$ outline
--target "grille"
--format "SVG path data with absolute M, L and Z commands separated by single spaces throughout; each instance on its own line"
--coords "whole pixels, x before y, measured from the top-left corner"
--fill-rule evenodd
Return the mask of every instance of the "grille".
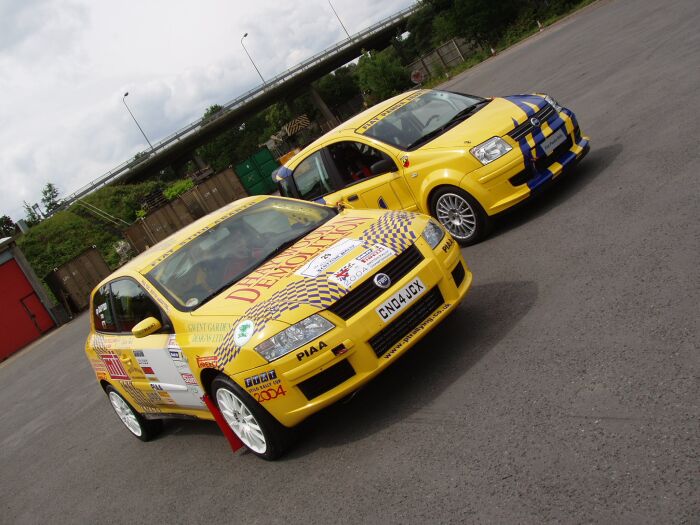
M 415 304 L 408 309 L 395 320 L 368 341 L 377 356 L 380 357 L 388 351 L 440 306 L 444 303 L 444 299 L 438 287 L 435 287 L 428 292 Z
M 362 283 L 354 290 L 350 292 L 327 309 L 345 320 L 350 318 L 361 310 L 368 304 L 378 297 L 383 294 L 386 290 L 375 285 L 371 277 Z M 390 277 L 393 284 L 404 276 L 424 259 L 420 251 L 415 245 L 412 245 L 393 260 L 380 269 L 377 273 L 384 273 Z
M 461 284 L 465 276 L 465 270 L 463 264 L 459 262 L 452 272 L 452 276 L 455 283 L 458 288 Z
M 524 122 L 507 134 L 517 142 L 522 138 L 532 132 L 534 127 L 530 122 L 530 117 Z M 533 115 L 535 117 L 540 120 L 541 123 L 545 123 L 551 116 L 556 114 L 556 112 L 552 106 L 547 103 L 544 108 L 543 108 Z
M 351 364 L 345 359 L 308 379 L 298 384 L 298 386 L 307 399 L 311 400 L 329 391 L 354 376 L 355 372 Z

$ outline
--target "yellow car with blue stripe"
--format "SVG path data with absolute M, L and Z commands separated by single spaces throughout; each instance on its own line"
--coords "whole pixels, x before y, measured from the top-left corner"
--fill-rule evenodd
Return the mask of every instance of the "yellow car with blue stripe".
M 473 280 L 456 242 L 434 219 L 422 214 L 401 211 L 340 209 L 314 203 L 280 197 L 258 196 L 237 201 L 187 227 L 138 256 L 100 283 L 90 296 L 91 326 L 85 352 L 115 412 L 133 435 L 147 441 L 158 431 L 163 418 L 177 416 L 224 421 L 250 450 L 267 460 L 278 457 L 288 444 L 289 428 L 351 393 L 381 372 L 440 322 L 461 302 Z
M 578 162 L 589 150 L 589 139 L 582 135 L 574 113 L 546 95 L 522 95 L 488 98 L 436 90 L 416 90 L 390 99 L 359 114 L 321 137 L 291 159 L 273 175 L 282 195 L 357 208 L 382 208 L 422 212 L 436 217 L 460 244 L 467 245 L 480 241 L 487 233 L 493 216 L 524 200 Z

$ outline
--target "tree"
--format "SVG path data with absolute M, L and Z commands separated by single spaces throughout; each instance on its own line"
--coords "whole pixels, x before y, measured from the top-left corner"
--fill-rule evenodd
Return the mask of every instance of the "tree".
M 315 85 L 319 93 L 328 106 L 336 109 L 348 101 L 361 94 L 356 73 L 356 66 L 352 64 L 340 68 L 329 74 L 324 76 L 317 81 Z
M 12 237 L 14 234 L 16 229 L 16 225 L 8 215 L 4 215 L 0 217 L 0 237 Z
M 41 201 L 44 206 L 47 215 L 50 214 L 58 208 L 60 204 L 59 195 L 59 191 L 57 187 L 49 181 L 42 191 L 42 196 Z
M 25 219 L 28 225 L 31 226 L 35 225 L 41 222 L 42 218 L 35 209 L 30 206 L 26 201 L 23 201 L 23 207 L 25 211 Z
M 506 29 L 517 17 L 519 13 L 520 5 L 518 0 L 502 0 L 496 3 L 490 0 L 456 0 L 449 12 L 459 23 L 458 27 L 459 35 L 469 40 L 474 40 L 483 44 L 490 44 L 496 42 Z
M 366 52 L 360 57 L 357 68 L 358 82 L 368 103 L 374 104 L 399 93 L 410 86 L 409 72 L 401 64 L 393 48 L 388 48 L 382 51 Z

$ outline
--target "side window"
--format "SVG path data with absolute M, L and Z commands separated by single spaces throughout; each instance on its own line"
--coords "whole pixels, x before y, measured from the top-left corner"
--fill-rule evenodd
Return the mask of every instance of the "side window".
M 114 314 L 109 299 L 109 285 L 105 285 L 96 291 L 93 298 L 92 307 L 92 312 L 95 329 L 101 332 L 109 332 L 114 333 L 118 331 L 115 321 Z
M 332 192 L 330 180 L 321 155 L 321 150 L 310 156 L 300 163 L 294 171 L 293 176 L 301 198 L 307 200 L 312 200 Z
M 378 150 L 363 143 L 350 141 L 345 141 L 329 145 L 328 149 L 345 186 L 372 176 L 371 167 L 375 162 L 390 158 Z
M 163 323 L 163 321 L 160 310 L 143 289 L 134 281 L 130 279 L 121 279 L 111 283 L 111 288 L 115 314 L 119 327 L 122 332 L 129 331 L 138 323 L 148 317 L 154 317 Z

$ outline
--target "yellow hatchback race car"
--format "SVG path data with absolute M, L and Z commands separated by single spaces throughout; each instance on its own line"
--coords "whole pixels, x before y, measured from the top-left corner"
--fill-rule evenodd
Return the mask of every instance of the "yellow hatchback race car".
M 91 330 L 86 343 L 86 354 L 118 417 L 135 436 L 146 441 L 158 431 L 162 418 L 177 415 L 211 420 L 215 417 L 206 404 L 214 400 L 227 424 L 247 447 L 262 458 L 272 459 L 284 452 L 290 428 L 318 410 L 350 394 L 378 374 L 446 317 L 464 297 L 473 279 L 454 240 L 434 219 L 417 213 L 381 210 L 341 210 L 319 204 L 278 197 L 250 197 L 236 202 L 197 221 L 129 262 L 98 285 L 91 297 Z
M 383 208 L 421 212 L 435 216 L 461 245 L 468 245 L 480 241 L 488 231 L 491 217 L 522 201 L 579 161 L 589 151 L 589 140 L 581 134 L 575 115 L 547 95 L 519 95 L 488 99 L 439 90 L 417 90 L 394 97 L 359 114 L 318 139 L 293 158 L 273 175 L 282 195 L 332 204 L 343 202 L 354 208 Z

